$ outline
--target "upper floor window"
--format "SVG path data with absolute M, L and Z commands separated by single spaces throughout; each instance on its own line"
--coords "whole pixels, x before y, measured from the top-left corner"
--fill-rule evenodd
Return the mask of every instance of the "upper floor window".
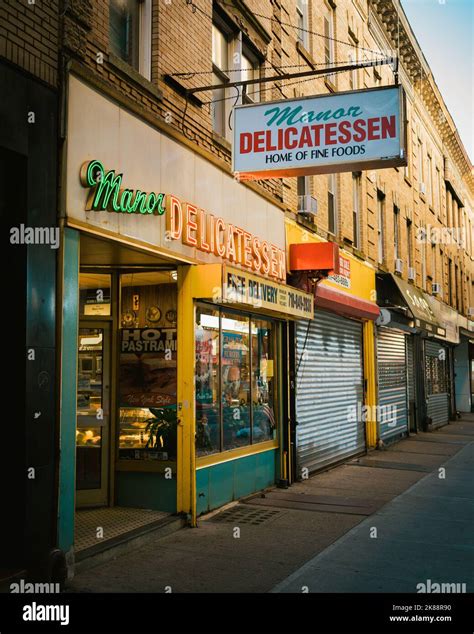
M 335 62 L 335 52 L 334 29 L 334 10 L 330 7 L 323 19 L 324 21 L 324 52 L 325 58 L 324 60 L 327 67 L 331 67 Z M 336 78 L 335 74 L 328 75 L 328 80 L 333 84 L 335 84 Z
M 358 73 L 357 69 L 353 69 L 348 73 L 349 85 L 350 90 L 356 90 L 358 87 Z M 350 64 L 356 64 L 358 60 L 358 53 L 356 48 L 355 51 L 349 52 L 348 56 L 348 60 Z
M 393 210 L 393 214 L 394 236 L 394 255 L 395 259 L 399 259 L 401 254 L 400 251 L 400 238 L 399 221 L 400 215 L 398 206 L 394 205 Z
M 109 11 L 109 44 L 111 52 L 147 78 L 151 80 L 151 0 L 110 0 Z
M 296 8 L 297 14 L 297 22 L 298 26 L 297 35 L 298 41 L 307 49 L 309 49 L 308 16 L 309 0 L 297 0 L 297 4 Z
M 260 62 L 247 48 L 243 48 L 243 51 L 241 55 L 241 80 L 244 81 L 258 79 L 260 78 Z M 260 85 L 256 83 L 254 84 L 250 84 L 243 93 L 243 103 L 252 103 L 260 101 Z
M 406 220 L 407 236 L 407 263 L 409 268 L 413 268 L 413 257 L 412 253 L 413 245 L 413 236 L 412 221 L 409 219 Z
M 433 173 L 432 158 L 428 153 L 427 160 L 427 174 L 426 185 L 429 204 L 433 204 Z
M 422 142 L 420 138 L 418 138 L 418 179 L 420 192 L 424 193 L 426 186 L 424 182 L 424 165 L 423 150 L 423 146 Z
M 384 237 L 384 214 L 385 196 L 382 192 L 378 191 L 377 194 L 377 214 L 378 226 L 377 230 L 378 236 L 378 262 L 382 264 L 385 260 Z
M 352 174 L 353 192 L 353 245 L 356 249 L 360 249 L 360 210 L 361 188 L 361 172 L 355 172 Z
M 213 74 L 213 84 L 222 84 L 222 87 L 213 91 L 212 113 L 213 127 L 214 131 L 225 138 L 226 132 L 226 117 L 225 84 L 229 82 L 229 77 L 227 74 L 229 66 L 228 60 L 229 56 L 229 47 L 226 34 L 214 24 L 212 26 L 212 52 Z
M 329 174 L 328 177 L 328 232 L 336 236 L 337 230 L 337 195 L 336 174 Z

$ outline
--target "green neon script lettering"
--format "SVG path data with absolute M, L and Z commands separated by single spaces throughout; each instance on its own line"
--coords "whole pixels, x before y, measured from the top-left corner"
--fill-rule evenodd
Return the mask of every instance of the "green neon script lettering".
M 147 193 L 140 190 L 121 189 L 123 174 L 115 174 L 114 169 L 106 172 L 102 163 L 96 159 L 83 165 L 80 174 L 81 185 L 91 190 L 86 205 L 86 210 L 101 211 L 105 210 L 123 213 L 133 213 L 163 215 L 165 211 L 164 200 L 165 196 L 163 193 L 157 194 L 153 192 Z

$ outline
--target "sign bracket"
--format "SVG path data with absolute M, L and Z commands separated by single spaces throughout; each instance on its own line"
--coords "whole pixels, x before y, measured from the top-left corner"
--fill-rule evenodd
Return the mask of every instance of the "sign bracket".
M 248 85 L 258 84 L 306 77 L 356 70 L 357 69 L 385 65 L 393 65 L 394 61 L 393 56 L 389 58 L 383 58 L 379 60 L 365 62 L 361 62 L 354 64 L 347 64 L 339 66 L 335 66 L 294 73 L 289 73 L 268 77 L 230 82 L 225 83 L 223 87 L 228 88 L 242 86 L 245 90 Z M 223 84 L 214 84 L 205 86 L 190 88 L 186 89 L 186 95 L 190 96 L 200 92 L 222 89 Z

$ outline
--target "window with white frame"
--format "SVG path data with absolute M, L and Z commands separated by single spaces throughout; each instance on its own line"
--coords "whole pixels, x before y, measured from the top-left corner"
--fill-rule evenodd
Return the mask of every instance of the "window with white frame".
M 407 264 L 409 268 L 413 268 L 413 236 L 412 221 L 409 219 L 406 220 L 407 234 Z
M 308 27 L 309 21 L 308 17 L 309 11 L 309 0 L 297 0 L 296 8 L 297 16 L 297 39 L 308 51 L 309 47 L 309 38 Z
M 332 8 L 328 8 L 327 12 L 323 19 L 324 23 L 324 43 L 325 65 L 330 68 L 335 62 L 335 53 L 334 30 L 334 10 Z M 335 84 L 336 80 L 336 74 L 330 74 L 327 79 L 332 83 Z
M 109 46 L 112 53 L 136 70 L 147 79 L 151 80 L 151 39 L 152 17 L 152 0 L 110 0 L 109 9 Z
M 247 47 L 243 46 L 242 49 L 242 53 L 240 57 L 241 61 L 241 80 L 243 81 L 259 79 L 261 75 L 260 70 L 260 63 L 258 59 Z M 260 85 L 256 83 L 248 86 L 243 93 L 243 103 L 254 103 L 260 101 Z
M 441 218 L 441 178 L 440 169 L 436 165 L 435 174 L 434 193 L 435 201 L 434 199 L 435 210 Z
M 395 259 L 400 259 L 400 225 L 399 221 L 400 217 L 398 205 L 393 205 L 393 218 L 394 240 L 394 255 Z
M 384 217 L 385 195 L 381 191 L 377 191 L 377 220 L 378 248 L 378 261 L 381 265 L 385 260 L 384 237 Z
M 426 186 L 424 180 L 424 163 L 423 150 L 423 146 L 422 142 L 420 138 L 418 138 L 418 178 L 419 188 L 422 192 L 422 188 Z
M 227 36 L 217 25 L 212 24 L 212 53 L 213 75 L 213 84 L 221 84 L 222 88 L 215 89 L 213 92 L 211 105 L 213 130 L 222 137 L 226 137 L 226 129 L 227 125 L 226 118 L 226 95 L 225 84 L 229 82 L 228 70 L 229 48 Z
M 427 158 L 427 181 L 426 185 L 427 191 L 427 195 L 429 203 L 432 204 L 433 200 L 433 175 L 432 158 L 428 153 Z
M 358 69 L 354 69 L 348 73 L 349 79 L 349 84 L 350 90 L 357 90 L 359 86 L 358 85 Z M 350 52 L 348 56 L 349 63 L 354 64 L 358 63 L 358 52 L 356 48 L 355 50 Z
M 329 174 L 328 177 L 328 232 L 334 235 L 338 234 L 337 233 L 337 191 L 336 174 Z
M 361 172 L 352 172 L 353 196 L 353 245 L 356 249 L 360 249 L 360 244 L 361 240 L 360 233 L 360 216 L 361 194 Z

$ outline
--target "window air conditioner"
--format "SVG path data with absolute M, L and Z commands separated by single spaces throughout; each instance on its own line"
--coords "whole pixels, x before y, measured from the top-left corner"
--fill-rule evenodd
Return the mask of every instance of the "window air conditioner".
M 468 310 L 468 316 L 470 317 L 474 317 L 474 307 L 469 307 Z
M 413 267 L 408 267 L 408 280 L 413 281 L 417 280 L 416 279 L 416 269 Z
M 426 186 L 424 182 L 420 182 L 420 193 L 424 195 L 426 194 Z
M 313 218 L 317 213 L 317 199 L 311 195 L 307 194 L 298 196 L 298 205 L 297 212 L 307 217 L 311 220 L 313 220 Z
M 402 273 L 403 269 L 403 260 L 399 258 L 398 257 L 395 261 L 395 272 L 400 273 Z
M 437 295 L 441 293 L 441 284 L 439 283 L 433 282 L 432 285 L 432 295 Z

